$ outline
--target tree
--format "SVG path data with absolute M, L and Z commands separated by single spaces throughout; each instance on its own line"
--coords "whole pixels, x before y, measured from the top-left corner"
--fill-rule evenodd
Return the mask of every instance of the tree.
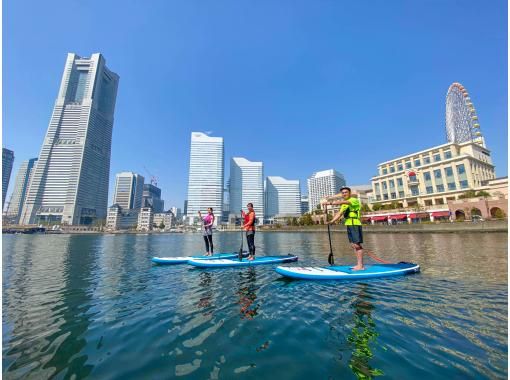
M 309 213 L 305 213 L 300 219 L 300 223 L 302 223 L 304 225 L 313 225 L 314 223 L 314 222 L 311 215 Z
M 161 223 L 159 225 L 159 229 L 164 229 L 165 227 L 165 225 L 163 221 L 161 221 Z
M 482 191 L 477 191 L 479 192 L 475 195 L 478 197 L 482 197 L 487 198 L 491 196 L 490 193 L 489 193 L 485 191 L 481 190 Z
M 469 190 L 460 195 L 459 196 L 458 198 L 461 199 L 473 198 L 476 197 L 476 192 L 473 190 Z
M 327 216 L 327 220 L 328 222 L 332 220 L 333 218 L 332 214 L 328 213 Z
M 361 204 L 361 211 L 364 212 L 370 212 L 371 210 L 368 204 Z
M 372 205 L 372 209 L 373 211 L 377 211 L 381 210 L 382 207 L 381 204 L 377 203 Z

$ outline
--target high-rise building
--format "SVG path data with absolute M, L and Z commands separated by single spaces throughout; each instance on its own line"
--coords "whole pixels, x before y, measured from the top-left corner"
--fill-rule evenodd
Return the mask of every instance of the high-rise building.
M 267 176 L 265 184 L 265 217 L 267 220 L 279 217 L 297 217 L 301 215 L 301 193 L 299 180 L 288 180 L 278 176 Z
M 5 203 L 5 199 L 9 184 L 10 178 L 11 173 L 14 160 L 14 152 L 9 149 L 3 148 L 2 153 L 2 211 Z
M 309 204 L 308 195 L 302 195 L 301 200 L 301 214 L 304 214 L 308 212 L 309 210 Z
M 33 170 L 34 167 L 37 161 L 37 158 L 33 158 L 22 162 L 15 180 L 14 187 L 10 200 L 6 215 L 10 222 L 14 224 L 18 224 L 28 188 Z
M 83 58 L 69 52 L 64 69 L 60 87 L 48 128 L 32 178 L 21 217 L 21 224 L 27 224 L 43 222 L 57 222 L 70 225 L 91 224 L 94 220 L 106 218 L 107 210 L 111 148 L 115 106 L 119 76 L 107 68 L 104 57 L 97 53 L 88 58 Z
M 189 173 L 187 206 L 185 211 L 187 216 L 192 221 L 199 211 L 205 212 L 207 208 L 212 207 L 216 215 L 221 215 L 223 204 L 224 168 L 224 142 L 222 137 L 211 137 L 205 134 L 198 132 L 192 132 L 191 137 L 190 162 Z M 216 218 L 214 223 L 218 223 L 218 218 Z
M 307 180 L 309 201 L 309 211 L 315 210 L 320 203 L 321 198 L 336 195 L 340 190 L 340 188 L 346 184 L 344 177 L 341 173 L 333 169 L 321 171 L 315 173 Z
M 113 204 L 117 204 L 123 208 L 121 209 L 138 209 L 142 207 L 142 200 L 144 188 L 144 177 L 136 173 L 130 172 L 121 172 L 116 175 L 116 179 L 115 190 L 113 200 Z
M 253 162 L 241 157 L 234 157 L 231 159 L 230 172 L 230 214 L 237 214 L 242 209 L 246 210 L 246 203 L 253 203 L 254 209 L 260 224 L 264 221 L 264 184 L 263 179 L 264 177 L 263 162 Z
M 152 184 L 143 184 L 143 190 L 142 207 L 152 207 L 154 213 L 162 213 L 164 210 L 164 200 L 161 199 L 161 189 L 156 186 Z

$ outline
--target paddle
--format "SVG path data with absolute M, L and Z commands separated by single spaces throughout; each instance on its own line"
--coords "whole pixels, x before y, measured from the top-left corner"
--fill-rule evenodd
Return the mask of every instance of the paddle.
M 238 255 L 239 261 L 242 261 L 243 255 L 243 244 L 244 240 L 243 236 L 243 232 L 242 225 L 243 227 L 243 222 L 242 213 L 241 215 L 241 220 L 240 218 L 241 228 L 241 246 Z M 242 212 L 242 210 L 240 211 Z
M 329 265 L 334 265 L 334 257 L 332 248 L 331 235 L 330 229 L 330 225 L 329 223 L 327 224 L 328 230 L 328 236 L 329 240 L 330 252 L 328 256 L 328 261 Z M 326 205 L 326 223 L 327 221 L 327 207 Z

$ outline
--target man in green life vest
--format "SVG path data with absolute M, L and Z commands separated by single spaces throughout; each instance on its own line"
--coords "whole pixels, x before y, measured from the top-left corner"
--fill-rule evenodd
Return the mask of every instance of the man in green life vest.
M 347 228 L 347 233 L 348 239 L 356 253 L 357 259 L 357 265 L 352 268 L 352 270 L 364 270 L 365 268 L 363 264 L 363 249 L 361 245 L 363 242 L 360 208 L 361 208 L 360 201 L 355 197 L 351 197 L 351 189 L 348 187 L 343 187 L 339 190 L 344 200 L 338 201 L 327 201 L 322 204 L 341 205 L 340 210 L 328 224 L 332 224 L 343 218 L 345 220 L 344 224 Z

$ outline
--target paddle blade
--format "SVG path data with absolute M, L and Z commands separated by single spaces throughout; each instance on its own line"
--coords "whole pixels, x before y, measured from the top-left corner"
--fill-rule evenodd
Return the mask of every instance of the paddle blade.
M 329 265 L 334 265 L 334 257 L 332 251 L 328 256 L 328 261 Z

